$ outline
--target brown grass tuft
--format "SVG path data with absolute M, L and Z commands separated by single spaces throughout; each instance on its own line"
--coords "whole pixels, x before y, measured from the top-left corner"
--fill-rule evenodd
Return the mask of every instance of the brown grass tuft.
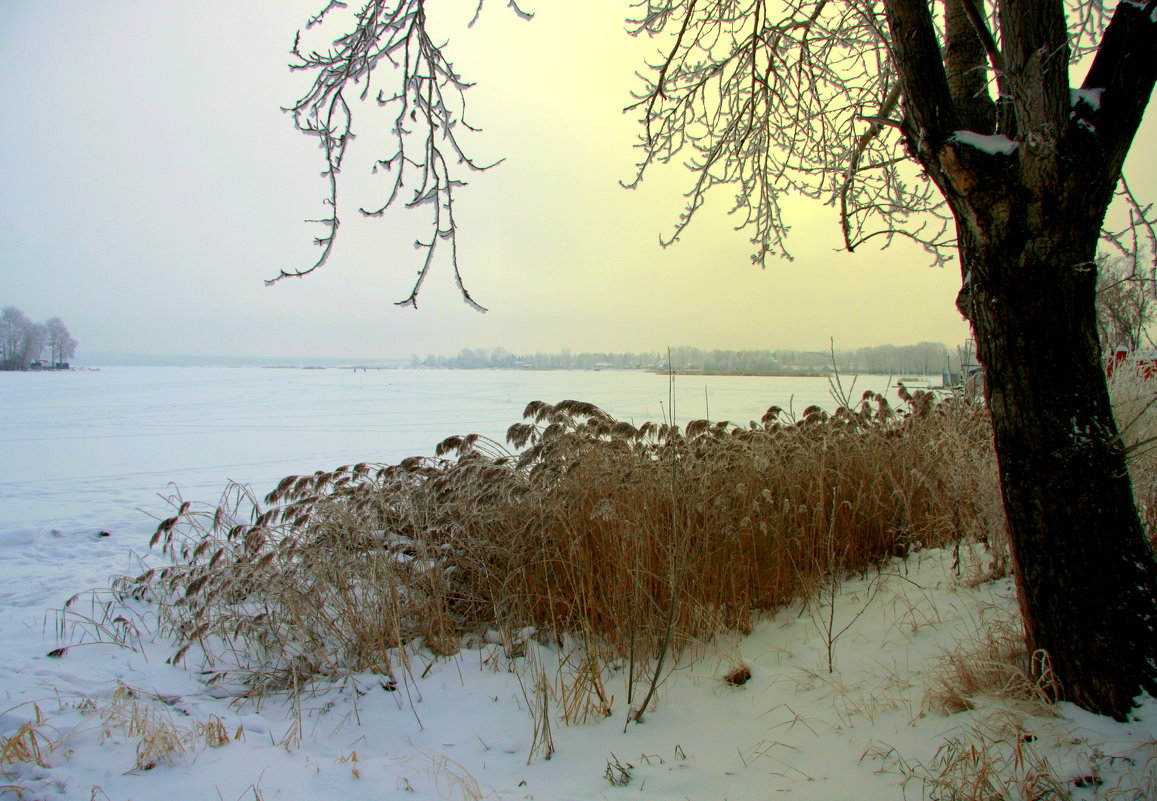
M 952 652 L 944 655 L 929 684 L 925 704 L 929 709 L 950 714 L 976 708 L 978 697 L 997 698 L 1026 707 L 1026 713 L 1050 715 L 1051 699 L 1057 697 L 1058 691 L 1043 652 L 1031 655 L 1026 651 L 1023 625 L 1018 614 L 990 609 L 983 610 L 975 632 Z
M 26 763 L 33 764 L 41 768 L 49 768 L 48 758 L 59 744 L 60 737 L 46 720 L 38 705 L 34 705 L 35 716 L 33 720 L 24 722 L 11 736 L 0 736 L 0 775 L 9 776 L 8 767 Z

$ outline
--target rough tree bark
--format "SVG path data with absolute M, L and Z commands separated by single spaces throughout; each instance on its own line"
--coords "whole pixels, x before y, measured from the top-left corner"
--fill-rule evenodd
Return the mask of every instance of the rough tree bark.
M 1063 696 L 1085 708 L 1124 719 L 1139 692 L 1157 693 L 1157 561 L 1139 522 L 1123 448 L 1111 410 L 1097 339 L 1095 307 L 1097 249 L 1101 225 L 1127 152 L 1157 78 L 1157 2 L 1119 4 L 1081 93 L 1069 93 L 1067 33 L 1062 2 L 1001 3 L 1002 95 L 995 114 L 960 95 L 968 69 L 984 71 L 975 41 L 946 50 L 942 62 L 927 0 L 886 0 L 896 64 L 904 81 L 904 131 L 909 149 L 944 194 L 956 220 L 963 282 L 957 305 L 973 325 L 985 378 L 1028 646 L 1045 653 Z M 987 31 L 960 27 L 958 18 L 954 36 L 984 38 Z

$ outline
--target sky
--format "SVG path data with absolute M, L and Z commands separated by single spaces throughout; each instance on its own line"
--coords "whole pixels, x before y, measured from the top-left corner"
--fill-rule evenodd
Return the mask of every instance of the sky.
M 292 38 L 323 0 L 179 3 L 174 0 L 6 0 L 0 7 L 0 159 L 5 190 L 0 197 L 0 306 L 17 305 L 33 319 L 61 316 L 85 353 L 115 353 L 383 358 L 501 346 L 516 352 L 561 350 L 654 351 L 677 345 L 727 349 L 768 348 L 824 349 L 937 340 L 954 347 L 969 335 L 953 303 L 960 279 L 955 265 L 935 269 L 917 247 L 898 243 L 886 251 L 838 252 L 839 227 L 832 209 L 796 200 L 787 205 L 794 261 L 770 261 L 765 271 L 750 263 L 748 239 L 725 213 L 728 198 L 719 194 L 674 248 L 658 246 L 679 215 L 690 175 L 676 167 L 655 173 L 635 192 L 618 184 L 634 176 L 636 123 L 622 111 L 656 42 L 631 38 L 622 31 L 629 4 L 616 0 L 570 3 L 526 0 L 536 18 L 526 23 L 499 2 L 487 4 L 476 27 L 465 30 L 475 0 L 451 0 L 439 9 L 451 60 L 475 86 L 467 95 L 471 122 L 484 130 L 468 142 L 479 161 L 506 160 L 458 193 L 460 263 L 470 293 L 491 311 L 479 315 L 460 300 L 445 262 L 438 263 L 415 310 L 394 306 L 408 295 L 420 258 L 402 220 L 359 218 L 356 205 L 374 206 L 381 192 L 367 168 L 376 155 L 369 133 L 353 143 L 343 176 L 342 232 L 327 267 L 307 278 L 265 287 L 264 278 L 312 263 L 319 228 L 304 221 L 324 216 L 321 153 L 281 109 L 306 90 L 310 77 L 287 69 Z M 1151 162 L 1130 168 L 1141 188 L 1153 185 Z

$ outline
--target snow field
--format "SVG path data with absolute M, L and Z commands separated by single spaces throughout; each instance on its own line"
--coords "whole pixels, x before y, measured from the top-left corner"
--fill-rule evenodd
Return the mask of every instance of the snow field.
M 129 372 L 140 396 L 106 373 L 66 375 L 71 400 L 9 383 L 0 386 L 0 439 L 7 448 L 0 485 L 0 798 L 61 799 L 476 799 L 731 799 L 943 799 L 1006 798 L 1145 799 L 1157 798 L 1157 703 L 1145 698 L 1133 722 L 1117 724 L 1062 703 L 1055 708 L 983 694 L 969 697 L 974 708 L 948 715 L 938 708 L 944 655 L 992 634 L 991 622 L 1016 618 L 1011 580 L 976 582 L 986 567 L 979 551 L 958 575 L 952 551 L 920 551 L 759 621 L 750 635 L 702 643 L 663 671 L 655 701 L 640 723 L 628 722 L 627 666 L 617 662 L 599 671 L 604 698 L 582 693 L 593 685 L 576 645 L 528 635 L 519 644 L 485 636 L 448 660 L 410 651 L 407 677 L 396 685 L 367 672 L 301 694 L 246 700 L 166 662 L 174 648 L 148 636 L 148 618 L 106 621 L 85 589 L 107 587 L 111 573 L 135 574 L 156 560 L 147 550 L 172 458 L 185 460 L 186 478 L 213 491 L 185 496 L 212 501 L 230 472 L 269 454 L 273 463 L 253 472 L 258 495 L 270 489 L 295 446 L 303 449 L 301 472 L 367 458 L 401 458 L 380 442 L 339 454 L 319 449 L 349 446 L 382 433 L 405 454 L 430 451 L 439 437 L 471 426 L 442 425 L 437 435 L 421 430 L 422 448 L 372 414 L 390 389 L 383 372 L 352 389 L 346 376 L 238 371 L 186 372 L 178 389 L 167 371 Z M 480 412 L 510 424 L 534 392 L 479 384 L 469 391 L 519 408 Z M 269 421 L 281 442 L 253 440 L 225 424 L 240 419 Z M 429 385 L 420 406 L 450 409 L 463 389 L 447 383 L 449 394 Z M 80 429 L 110 446 L 95 453 L 67 437 Z M 343 396 L 354 396 L 348 420 L 337 419 L 326 406 Z M 151 442 L 114 470 L 125 439 Z M 750 668 L 751 680 L 737 687 L 723 680 L 738 664 Z M 145 411 L 158 425 L 149 433 L 129 407 Z M 110 641 L 135 627 L 141 634 L 122 647 Z M 593 711 L 584 723 L 567 724 L 566 712 Z M 184 438 L 181 448 L 164 447 L 172 435 Z M 269 373 L 289 386 L 263 385 Z M 584 395 L 554 386 L 556 397 Z M 10 443 L 39 439 L 44 449 Z

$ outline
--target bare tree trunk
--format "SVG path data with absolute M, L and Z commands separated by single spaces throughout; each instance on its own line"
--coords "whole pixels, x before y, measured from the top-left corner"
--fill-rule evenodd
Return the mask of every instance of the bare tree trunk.
M 1137 513 L 1123 447 L 1111 409 L 1098 346 L 1094 305 L 1096 233 L 1074 233 L 1061 214 L 1055 226 L 1030 238 L 1007 236 L 997 242 L 975 230 L 960 232 L 967 280 L 959 303 L 974 325 L 992 419 L 1017 580 L 1029 648 L 1047 653 L 1052 673 L 1060 682 L 1061 696 L 1093 711 L 1124 719 L 1141 691 L 1157 692 L 1157 560 L 1143 533 Z
M 1062 4 L 1022 0 L 999 3 L 1001 52 L 995 51 L 983 17 L 970 20 L 1002 85 L 997 137 L 984 137 L 985 109 L 973 108 L 963 76 L 981 67 L 977 50 L 956 14 L 945 66 L 927 0 L 885 0 L 895 61 L 904 83 L 906 145 L 942 192 L 956 219 L 963 280 L 958 306 L 974 326 L 992 420 L 1005 506 L 1029 648 L 1046 653 L 1061 695 L 1092 711 L 1125 719 L 1140 692 L 1157 692 L 1157 559 L 1142 529 L 1100 359 L 1095 319 L 1096 253 L 1102 220 L 1157 78 L 1157 41 L 1148 16 L 1157 10 L 1157 0 L 1118 6 L 1084 82 L 1085 100 L 1070 91 L 1068 42 Z

